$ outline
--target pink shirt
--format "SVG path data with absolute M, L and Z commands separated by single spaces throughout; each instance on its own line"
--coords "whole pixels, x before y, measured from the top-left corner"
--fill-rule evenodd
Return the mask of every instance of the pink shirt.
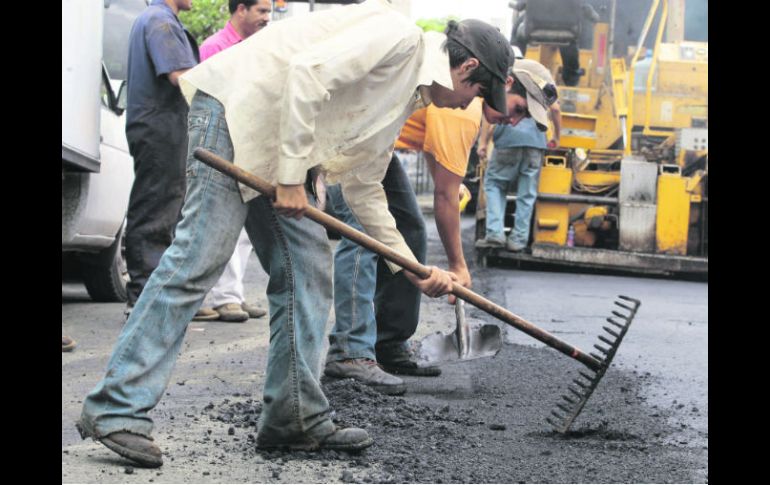
M 199 48 L 200 58 L 201 62 L 215 54 L 229 47 L 242 41 L 243 40 L 236 30 L 235 30 L 230 21 L 228 21 L 224 28 L 207 38 Z

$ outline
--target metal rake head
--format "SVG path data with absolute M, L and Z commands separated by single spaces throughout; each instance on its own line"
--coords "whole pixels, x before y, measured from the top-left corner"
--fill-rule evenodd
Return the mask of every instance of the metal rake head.
M 588 370 L 594 374 L 582 371 L 578 372 L 584 380 L 577 378 L 573 380 L 577 387 L 568 386 L 569 393 L 562 396 L 563 402 L 559 402 L 546 420 L 558 433 L 566 433 L 589 399 L 611 363 L 641 303 L 640 301 L 620 294 L 617 299 L 622 300 L 613 302 L 617 308 L 612 311 L 613 316 L 606 318 L 610 325 L 603 327 L 608 336 L 603 334 L 598 336 L 599 340 L 608 346 L 606 347 L 595 343 L 594 348 L 603 354 L 590 353 L 590 355 L 601 362 L 601 366 L 596 370 Z

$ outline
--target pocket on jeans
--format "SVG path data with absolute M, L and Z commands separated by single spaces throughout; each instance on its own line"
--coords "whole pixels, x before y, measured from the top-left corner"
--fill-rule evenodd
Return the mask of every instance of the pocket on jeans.
M 194 149 L 200 146 L 205 146 L 205 140 L 212 113 L 208 110 L 197 110 L 188 114 L 188 155 L 186 173 L 187 178 L 192 177 L 197 175 L 200 162 L 193 156 Z
M 544 152 L 543 150 L 535 149 L 528 149 L 526 155 L 528 159 L 528 166 L 533 169 L 539 169 L 542 163 Z

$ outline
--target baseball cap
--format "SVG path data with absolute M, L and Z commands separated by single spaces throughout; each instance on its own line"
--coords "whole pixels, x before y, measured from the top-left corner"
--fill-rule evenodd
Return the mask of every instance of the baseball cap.
M 558 94 L 554 81 L 548 69 L 538 62 L 530 59 L 517 59 L 512 68 L 512 73 L 516 80 L 520 82 L 524 87 L 527 93 L 528 110 L 541 131 L 546 131 L 548 124 L 548 117 L 547 113 L 549 106 L 557 100 Z
M 505 82 L 507 78 L 508 71 L 514 60 L 513 52 L 508 41 L 497 28 L 482 21 L 474 19 L 467 19 L 459 22 L 449 21 L 445 34 L 467 49 L 492 75 L 492 79 L 485 92 L 484 99 L 493 109 L 507 115 L 506 94 Z

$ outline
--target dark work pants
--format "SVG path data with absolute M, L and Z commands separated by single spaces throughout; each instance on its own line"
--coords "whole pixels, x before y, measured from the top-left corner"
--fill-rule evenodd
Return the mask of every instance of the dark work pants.
M 187 150 L 187 113 L 160 112 L 126 129 L 130 152 L 134 159 L 135 178 L 130 195 L 125 234 L 127 268 L 130 280 L 127 285 L 128 305 L 133 307 L 150 276 L 157 266 L 161 257 L 172 241 L 176 225 L 180 219 L 186 187 L 185 173 Z
M 407 340 L 415 333 L 419 320 L 421 293 L 401 272 L 393 275 L 382 257 L 378 260 L 377 283 L 374 303 L 375 307 L 377 327 L 377 342 L 375 348 L 379 360 L 381 355 L 391 353 L 397 349 L 401 349 Z M 394 153 L 384 179 L 383 184 L 390 211 L 396 222 L 397 228 L 420 263 L 424 264 L 427 256 L 427 240 L 425 224 L 414 192 L 399 159 Z

